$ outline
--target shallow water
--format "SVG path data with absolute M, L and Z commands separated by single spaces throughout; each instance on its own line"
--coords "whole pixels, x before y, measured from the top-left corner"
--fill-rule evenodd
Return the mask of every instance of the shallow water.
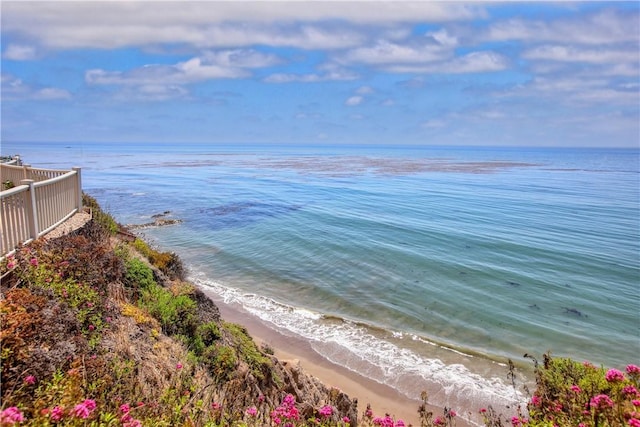
M 122 223 L 147 223 L 151 215 L 170 210 L 170 217 L 184 220 L 179 225 L 143 230 L 148 239 L 183 256 L 194 282 L 214 289 L 225 301 L 238 303 L 274 328 L 306 338 L 320 354 L 343 366 L 390 385 L 414 398 L 425 388 L 441 390 L 430 399 L 440 405 L 470 408 L 510 402 L 518 398 L 506 381 L 506 358 L 522 363 L 524 352 L 539 356 L 545 352 L 617 367 L 637 361 L 640 350 L 640 322 L 639 307 L 640 259 L 639 159 L 637 150 L 398 147 L 327 147 L 178 145 L 3 144 L 2 154 L 20 153 L 27 162 L 43 167 L 83 166 L 83 187 Z

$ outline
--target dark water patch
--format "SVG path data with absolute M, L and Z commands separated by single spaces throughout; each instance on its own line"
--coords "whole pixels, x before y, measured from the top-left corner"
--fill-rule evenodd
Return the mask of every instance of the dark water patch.
M 269 218 L 274 218 L 294 212 L 302 208 L 302 205 L 293 205 L 274 203 L 251 201 L 244 201 L 231 203 L 208 208 L 200 209 L 199 213 L 201 218 L 201 222 L 210 229 L 215 230 L 247 226 Z
M 569 314 L 573 315 L 577 317 L 588 317 L 588 316 L 575 308 L 566 307 L 562 307 L 565 311 L 564 310 L 565 314 Z

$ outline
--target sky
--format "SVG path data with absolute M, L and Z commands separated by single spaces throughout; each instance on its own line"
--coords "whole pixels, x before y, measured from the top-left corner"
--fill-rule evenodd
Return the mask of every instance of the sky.
M 110 1 L 0 1 L 1 23 L 1 141 L 134 142 L 203 142 L 229 144 L 350 144 L 627 147 L 640 147 L 640 2 L 556 2 L 254 1 Z

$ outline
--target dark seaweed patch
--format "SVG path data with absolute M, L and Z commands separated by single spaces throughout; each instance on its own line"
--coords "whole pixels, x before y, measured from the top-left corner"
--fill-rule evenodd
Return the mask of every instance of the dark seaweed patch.
M 200 214 L 209 228 L 218 229 L 241 227 L 253 224 L 266 219 L 282 216 L 301 209 L 301 205 L 291 205 L 272 203 L 249 201 L 245 201 L 226 204 L 200 210 Z

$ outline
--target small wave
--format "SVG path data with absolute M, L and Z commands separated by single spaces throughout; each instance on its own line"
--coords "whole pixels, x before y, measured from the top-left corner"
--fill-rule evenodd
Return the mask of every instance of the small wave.
M 417 342 L 462 355 L 459 359 L 472 357 L 467 354 L 440 346 L 418 336 L 385 330 L 386 339 L 379 328 L 372 328 L 360 322 L 353 322 L 334 315 L 324 315 L 303 308 L 293 307 L 263 296 L 229 287 L 208 279 L 202 274 L 191 279 L 198 285 L 212 290 L 227 304 L 240 304 L 245 310 L 284 333 L 294 334 L 309 341 L 314 350 L 329 360 L 361 375 L 396 389 L 410 398 L 416 399 L 423 390 L 428 390 L 431 404 L 469 410 L 474 413 L 481 407 L 491 406 L 504 410 L 509 405 L 524 402 L 524 397 L 498 377 L 485 377 L 472 371 L 461 363 L 446 363 L 435 357 L 428 357 L 402 345 L 403 340 Z

